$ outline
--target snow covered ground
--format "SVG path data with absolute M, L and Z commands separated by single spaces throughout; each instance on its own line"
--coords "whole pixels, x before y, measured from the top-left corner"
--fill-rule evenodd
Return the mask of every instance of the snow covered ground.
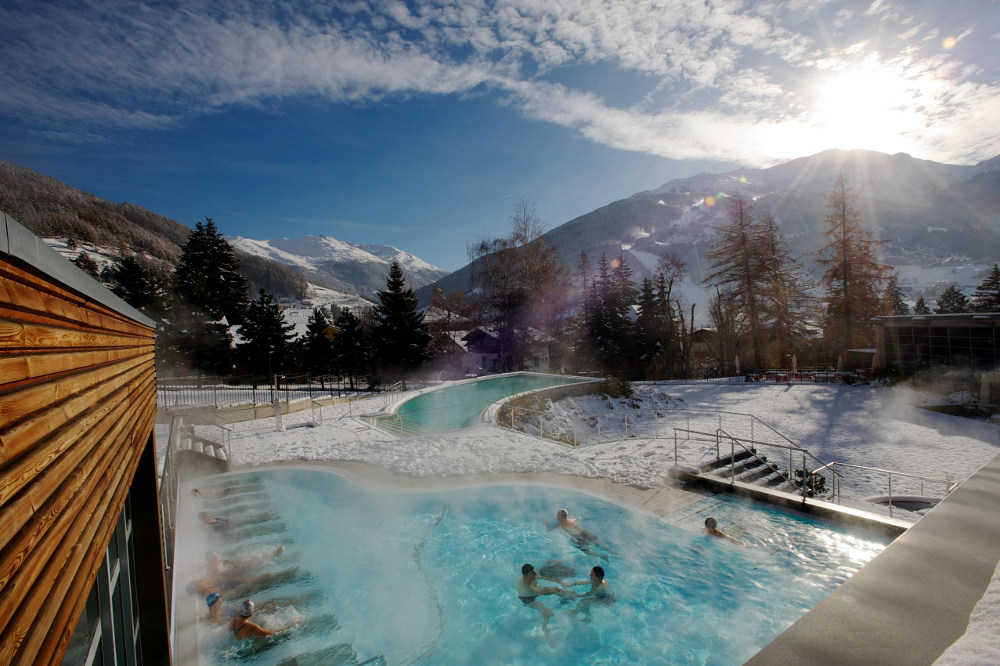
M 719 422 L 736 437 L 747 435 L 750 414 L 755 415 L 754 438 L 780 442 L 762 423 L 806 449 L 819 460 L 885 469 L 944 480 L 946 474 L 961 483 L 1000 452 L 1000 425 L 923 410 L 920 404 L 941 404 L 941 397 L 896 387 L 824 385 L 699 384 L 637 385 L 634 398 L 612 400 L 594 396 L 562 400 L 553 405 L 541 425 L 547 432 L 560 424 L 588 443 L 595 440 L 598 421 L 604 441 L 576 447 L 489 425 L 452 433 L 399 440 L 378 430 L 358 415 L 383 411 L 386 402 L 382 396 L 323 408 L 322 425 L 314 425 L 310 409 L 283 416 L 284 431 L 277 433 L 274 418 L 232 424 L 231 453 L 235 467 L 281 461 L 356 461 L 415 476 L 428 477 L 492 473 L 549 472 L 609 479 L 645 487 L 660 484 L 674 459 L 673 428 L 682 426 L 709 432 Z M 982 663 L 982 654 L 996 655 L 1000 645 L 1000 580 L 997 576 L 976 612 L 966 637 L 950 649 L 943 662 L 954 664 Z M 869 472 L 846 475 L 842 485 L 843 503 L 886 514 L 887 508 L 864 499 L 886 494 L 884 475 Z M 714 453 L 714 443 L 693 440 L 677 452 L 682 463 L 692 464 Z M 923 494 L 941 496 L 944 483 L 927 485 Z M 205 437 L 219 436 L 219 427 L 198 427 Z M 630 414 L 628 439 L 606 439 L 625 434 L 624 414 Z M 894 494 L 900 495 L 903 479 L 894 479 Z M 896 511 L 895 517 L 917 519 L 919 515 Z M 157 441 L 165 443 L 165 433 L 160 432 Z
M 920 409 L 917 405 L 942 399 L 902 388 L 863 386 L 795 384 L 791 385 L 637 384 L 633 399 L 607 399 L 595 395 L 558 401 L 544 414 L 541 426 L 546 433 L 556 430 L 585 444 L 572 446 L 488 425 L 464 431 L 399 440 L 374 428 L 358 416 L 384 410 L 383 397 L 323 408 L 323 426 L 312 426 L 310 410 L 284 416 L 285 432 L 277 432 L 273 418 L 232 425 L 232 457 L 235 466 L 262 464 L 275 461 L 344 460 L 378 465 L 396 472 L 422 477 L 487 473 L 552 472 L 613 480 L 648 488 L 659 484 L 674 461 L 674 428 L 710 433 L 721 427 L 731 435 L 761 441 L 784 445 L 783 437 L 810 451 L 809 468 L 834 462 L 905 473 L 937 480 L 922 482 L 898 475 L 893 477 L 893 495 L 943 496 L 946 477 L 961 482 L 1000 452 L 1000 426 Z M 889 494 L 886 473 L 843 468 L 842 502 L 873 512 L 887 513 L 888 508 L 866 500 Z M 693 465 L 715 456 L 716 446 L 712 437 L 694 435 L 677 449 L 680 463 Z M 787 461 L 787 450 L 760 448 L 772 460 Z M 912 520 L 920 516 L 896 510 L 894 516 Z M 204 437 L 218 436 L 218 428 L 204 427 Z M 801 454 L 793 455 L 793 464 L 801 465 Z M 624 439 L 626 414 L 628 418 L 628 439 Z

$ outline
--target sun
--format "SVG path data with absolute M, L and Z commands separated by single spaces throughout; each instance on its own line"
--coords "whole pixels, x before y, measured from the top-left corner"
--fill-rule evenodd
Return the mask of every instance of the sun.
M 891 67 L 866 64 L 847 70 L 831 73 L 817 88 L 812 112 L 813 126 L 821 135 L 829 148 L 853 149 L 862 148 L 891 153 L 907 150 L 910 145 L 907 135 L 918 126 L 919 119 L 913 102 L 918 93 L 897 69 Z

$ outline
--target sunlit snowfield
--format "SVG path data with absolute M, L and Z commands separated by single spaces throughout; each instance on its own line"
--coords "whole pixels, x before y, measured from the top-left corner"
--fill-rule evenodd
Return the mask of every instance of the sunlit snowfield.
M 499 486 L 429 493 L 402 493 L 364 489 L 327 472 L 284 469 L 250 475 L 266 487 L 246 509 L 274 511 L 279 517 L 264 534 L 233 541 L 227 533 L 204 532 L 205 544 L 232 558 L 265 542 L 284 542 L 287 553 L 266 565 L 264 571 L 282 568 L 294 560 L 300 572 L 293 582 L 259 593 L 257 603 L 275 596 L 303 601 L 254 620 L 274 628 L 300 618 L 303 626 L 282 639 L 264 642 L 260 652 L 233 643 L 224 627 L 201 629 L 202 663 L 276 663 L 341 645 L 341 653 L 359 661 L 382 654 L 388 662 L 533 664 L 604 663 L 742 663 L 884 548 L 885 542 L 853 536 L 815 521 L 754 504 L 709 497 L 661 521 L 579 493 L 532 486 Z M 539 598 L 557 612 L 545 637 L 538 612 L 518 601 L 514 586 L 522 562 L 543 566 L 557 560 L 573 569 L 571 580 L 585 579 L 594 564 L 603 565 L 619 602 L 594 608 L 590 622 L 554 595 Z M 574 549 L 564 532 L 548 532 L 541 521 L 552 519 L 557 508 L 566 507 L 613 548 L 606 560 Z M 701 524 L 708 514 L 747 544 L 745 548 L 704 535 Z
M 456 432 L 401 439 L 370 426 L 359 414 L 376 413 L 385 407 L 382 397 L 323 408 L 323 424 L 315 427 L 310 410 L 284 416 L 285 432 L 276 432 L 273 418 L 231 425 L 233 462 L 236 466 L 281 461 L 340 460 L 362 462 L 416 477 L 522 472 L 549 472 L 612 480 L 644 487 L 659 486 L 674 460 L 673 438 L 666 419 L 633 419 L 637 412 L 648 414 L 660 408 L 677 409 L 674 425 L 686 426 L 683 409 L 751 413 L 824 462 L 840 462 L 893 470 L 942 479 L 949 473 L 957 483 L 966 479 L 1000 451 L 1000 428 L 992 424 L 928 411 L 915 406 L 941 398 L 903 388 L 832 385 L 635 385 L 636 395 L 631 399 L 574 398 L 555 402 L 547 417 L 555 422 L 569 417 L 580 421 L 599 414 L 604 438 L 613 436 L 615 427 L 622 431 L 623 414 L 630 414 L 630 437 L 575 447 L 494 427 L 480 427 Z M 887 493 L 884 475 L 859 472 L 845 475 L 841 488 L 844 504 L 887 515 L 888 509 L 867 499 Z M 714 446 L 691 444 L 678 451 L 682 463 L 695 464 L 714 451 Z M 221 428 L 203 425 L 198 431 L 209 437 L 222 437 Z M 895 516 L 916 520 L 920 515 L 896 511 Z M 161 449 L 168 439 L 162 429 L 157 439 Z M 940 493 L 940 488 L 928 484 L 925 494 Z

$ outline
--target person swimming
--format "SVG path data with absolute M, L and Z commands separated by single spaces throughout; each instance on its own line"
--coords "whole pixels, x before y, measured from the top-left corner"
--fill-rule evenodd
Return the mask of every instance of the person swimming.
M 591 606 L 595 604 L 610 605 L 616 603 L 616 598 L 605 578 L 605 572 L 602 566 L 594 566 L 591 571 L 588 579 L 564 584 L 568 587 L 587 584 L 591 585 L 590 589 L 579 596 L 580 600 L 571 611 L 574 615 L 579 612 L 584 612 L 583 621 L 589 622 L 591 618 Z
M 250 619 L 255 610 L 254 604 L 250 599 L 246 599 L 241 606 L 239 616 L 235 617 L 229 624 L 229 629 L 232 634 L 234 639 L 239 640 L 269 636 L 287 631 L 301 622 L 299 620 L 283 628 L 275 630 L 268 630 L 255 623 L 251 622 Z
M 542 602 L 538 601 L 538 596 L 554 594 L 561 596 L 576 596 L 576 594 L 555 586 L 543 587 L 538 586 L 538 579 L 540 578 L 554 582 L 558 581 L 539 575 L 532 564 L 526 562 L 521 569 L 522 576 L 518 581 L 516 586 L 518 598 L 524 605 L 536 609 L 542 616 L 542 627 L 548 637 L 548 622 L 554 614 L 552 610 L 545 606 Z
M 725 539 L 742 545 L 747 545 L 739 540 L 727 534 L 718 528 L 718 521 L 713 517 L 707 517 L 704 522 L 706 533 L 711 536 Z
M 558 509 L 556 516 L 556 521 L 547 527 L 547 532 L 556 529 L 562 529 L 569 534 L 571 543 L 585 553 L 608 561 L 607 554 L 593 551 L 593 546 L 599 546 L 610 553 L 614 551 L 606 544 L 601 541 L 598 536 L 584 529 L 575 518 L 571 518 L 565 509 Z

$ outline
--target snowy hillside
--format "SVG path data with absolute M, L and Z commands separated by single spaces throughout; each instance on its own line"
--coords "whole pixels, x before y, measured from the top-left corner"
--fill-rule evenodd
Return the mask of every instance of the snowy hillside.
M 312 282 L 324 284 L 338 291 L 359 295 L 371 299 L 377 290 L 384 288 L 389 265 L 396 260 L 403 270 L 408 286 L 416 288 L 434 281 L 448 273 L 412 255 L 389 245 L 358 244 L 342 241 L 326 235 L 315 236 L 308 235 L 291 239 L 285 238 L 257 240 L 227 235 L 226 240 L 235 248 L 250 254 L 267 258 L 299 269 Z
M 888 241 L 882 248 L 882 261 L 898 269 L 903 296 L 912 304 L 922 295 L 931 307 L 944 289 L 954 283 L 969 296 L 995 262 L 1000 261 L 1000 158 L 969 166 L 941 164 L 902 154 L 890 155 L 876 152 L 831 150 L 764 169 L 739 169 L 725 173 L 703 173 L 665 183 L 660 187 L 609 204 L 549 230 L 544 236 L 557 250 L 560 261 L 574 272 L 583 251 L 595 267 L 602 253 L 610 260 L 622 256 L 632 268 L 635 282 L 656 271 L 658 259 L 671 253 L 686 264 L 686 277 L 680 290 L 687 305 L 696 304 L 696 322 L 707 325 L 707 306 L 712 292 L 703 282 L 711 267 L 705 258 L 718 228 L 728 220 L 727 199 L 738 193 L 753 199 L 757 207 L 773 216 L 794 257 L 798 258 L 816 280 L 823 274 L 816 252 L 825 245 L 827 197 L 838 174 L 843 174 L 856 198 L 856 207 L 874 237 Z M 467 290 L 471 278 L 468 265 L 438 282 L 444 292 Z M 419 294 L 423 303 L 429 299 L 428 288 Z

